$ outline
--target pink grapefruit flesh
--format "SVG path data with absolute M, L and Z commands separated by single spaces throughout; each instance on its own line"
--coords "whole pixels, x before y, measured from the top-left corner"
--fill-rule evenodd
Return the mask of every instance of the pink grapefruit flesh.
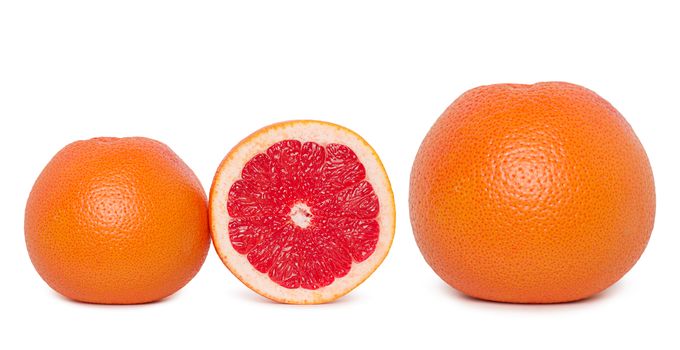
M 345 294 L 365 280 L 383 260 L 389 249 L 394 233 L 394 202 L 388 178 L 377 155 L 364 140 L 350 130 L 330 123 L 311 121 L 292 121 L 269 126 L 246 138 L 229 153 L 218 170 L 211 190 L 210 211 L 213 240 L 218 253 L 225 264 L 242 282 L 260 294 L 279 302 L 304 304 L 329 302 Z

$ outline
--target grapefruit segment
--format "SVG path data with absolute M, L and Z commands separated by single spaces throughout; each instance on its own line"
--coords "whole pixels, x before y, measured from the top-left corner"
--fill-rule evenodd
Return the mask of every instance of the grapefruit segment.
M 246 285 L 260 294 L 276 301 L 288 303 L 321 303 L 331 301 L 347 293 L 366 279 L 382 261 L 388 252 L 394 233 L 394 202 L 389 180 L 377 155 L 363 139 L 348 129 L 329 123 L 314 121 L 291 121 L 277 124 L 264 128 L 245 139 L 227 155 L 218 169 L 211 189 L 210 204 L 211 231 L 216 250 L 227 267 Z

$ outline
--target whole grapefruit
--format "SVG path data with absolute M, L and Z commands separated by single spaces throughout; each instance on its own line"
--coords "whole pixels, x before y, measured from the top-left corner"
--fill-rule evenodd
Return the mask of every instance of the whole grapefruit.
M 521 303 L 550 303 L 574 301 L 594 295 L 616 282 L 636 263 L 646 246 L 653 227 L 655 211 L 655 190 L 651 167 L 644 149 L 630 126 L 618 111 L 597 94 L 583 87 L 563 82 L 550 82 L 531 85 L 503 84 L 478 87 L 465 93 L 450 105 L 427 134 L 418 152 L 412 168 L 409 199 L 412 227 L 418 245 L 426 261 L 445 282 L 469 296 L 494 301 Z
M 110 304 L 130 304 L 152 302 L 173 294 L 192 279 L 204 262 L 210 243 L 206 195 L 198 179 L 185 163 L 166 145 L 151 139 L 135 137 L 131 138 L 99 138 L 71 143 L 57 153 L 40 174 L 29 196 L 25 212 L 25 238 L 31 261 L 42 278 L 56 291 L 69 298 L 84 302 Z

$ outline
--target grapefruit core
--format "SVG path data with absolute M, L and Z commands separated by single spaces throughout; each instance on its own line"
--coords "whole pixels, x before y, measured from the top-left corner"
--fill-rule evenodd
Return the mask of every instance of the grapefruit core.
M 360 136 L 346 128 L 325 122 L 304 120 L 279 123 L 264 128 L 249 136 L 230 151 L 217 170 L 210 193 L 210 217 L 212 237 L 218 255 L 233 274 L 247 286 L 263 296 L 282 303 L 313 304 L 332 301 L 347 293 L 363 282 L 380 264 L 388 253 L 394 235 L 395 223 L 394 199 L 388 177 L 377 154 Z

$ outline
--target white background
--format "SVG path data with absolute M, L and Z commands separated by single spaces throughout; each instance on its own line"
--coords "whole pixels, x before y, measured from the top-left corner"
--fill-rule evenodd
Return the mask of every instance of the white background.
M 679 347 L 678 331 L 680 246 L 679 230 L 680 70 L 680 10 L 669 2 L 569 1 L 560 6 L 548 1 L 469 1 L 469 5 L 420 1 L 402 2 L 338 1 L 333 5 L 317 1 L 242 1 L 240 5 L 223 1 L 1 1 L 0 5 L 0 129 L 1 151 L 0 318 L 0 348 L 28 347 L 163 348 L 363 348 L 367 346 L 417 348 L 434 347 L 464 349 L 475 347 L 514 348 Z M 381 155 L 392 181 L 397 203 L 397 233 L 391 253 L 373 276 L 351 294 L 330 305 L 300 307 L 274 304 L 250 291 L 229 273 L 212 249 L 201 272 L 182 291 L 157 304 L 118 307 L 86 305 L 64 299 L 50 289 L 35 272 L 26 253 L 23 235 L 23 208 L 33 182 L 49 159 L 67 143 L 96 136 L 145 136 L 164 141 L 192 167 L 207 189 L 218 164 L 231 147 L 254 130 L 273 122 L 298 118 L 323 119 L 344 125 L 363 135 Z M 542 306 L 509 305 L 467 299 L 444 284 L 424 262 L 413 239 L 408 216 L 408 181 L 411 164 L 423 136 L 445 107 L 463 92 L 478 85 L 505 82 L 528 83 L 558 79 L 585 85 L 610 101 L 630 122 L 648 152 L 655 173 L 658 201 L 656 225 L 648 248 L 635 268 L 619 283 L 597 297 L 579 303 Z

